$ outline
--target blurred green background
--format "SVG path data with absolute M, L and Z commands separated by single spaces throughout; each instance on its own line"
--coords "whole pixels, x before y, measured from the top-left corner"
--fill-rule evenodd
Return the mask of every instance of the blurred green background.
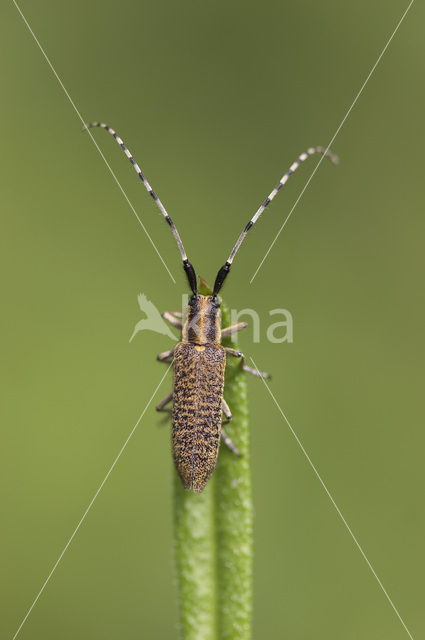
M 425 561 L 423 386 L 424 382 L 423 119 L 425 100 L 423 77 L 423 4 L 414 5 L 332 146 L 342 159 L 339 168 L 323 162 L 253 284 L 251 277 L 318 160 L 310 160 L 287 185 L 256 227 L 238 256 L 222 294 L 234 309 L 254 307 L 261 316 L 261 342 L 254 345 L 250 330 L 240 337 L 242 349 L 273 375 L 272 389 L 414 637 L 425 636 L 423 585 Z M 186 283 L 172 235 L 112 138 L 99 129 L 92 132 L 178 282 L 173 284 L 66 98 L 12 2 L 1 4 L 2 149 L 1 160 L 2 383 L 1 419 L 1 638 L 11 638 L 164 372 L 154 356 L 173 345 L 168 337 L 146 332 L 127 342 L 141 314 L 136 295 L 143 291 L 161 310 L 179 308 Z M 211 282 L 245 223 L 299 153 L 311 145 L 327 145 L 401 16 L 408 2 L 214 2 L 22 2 L 20 6 L 85 120 L 105 120 L 121 134 L 175 221 L 197 272 Z M 255 638 L 400 639 L 408 637 L 261 382 L 250 378 L 255 514 Z M 160 429 L 153 406 L 172 385 L 169 379 L 163 385 L 21 632 L 21 639 L 176 638 L 176 598 L 173 569 L 171 506 L 171 460 L 168 427 Z M 294 316 L 294 344 L 272 345 L 265 338 L 270 308 L 288 308 Z

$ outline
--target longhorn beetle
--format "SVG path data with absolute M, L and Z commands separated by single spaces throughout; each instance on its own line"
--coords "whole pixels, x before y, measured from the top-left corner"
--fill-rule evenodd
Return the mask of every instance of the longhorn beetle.
M 171 228 L 183 261 L 183 266 L 192 294 L 190 298 L 185 323 L 178 312 L 164 312 L 163 317 L 174 327 L 182 330 L 182 340 L 172 349 L 158 355 L 158 360 L 166 363 L 173 362 L 174 374 L 173 392 L 167 395 L 157 406 L 157 411 L 168 411 L 164 408 L 172 399 L 172 446 L 175 465 L 184 488 L 200 492 L 204 489 L 216 465 L 221 436 L 225 443 L 236 455 L 241 455 L 222 427 L 222 412 L 229 422 L 233 415 L 223 397 L 224 376 L 227 356 L 240 358 L 244 370 L 261 377 L 269 377 L 266 373 L 248 367 L 244 356 L 241 352 L 221 346 L 221 339 L 239 331 L 248 325 L 243 322 L 221 329 L 221 315 L 218 295 L 229 272 L 235 256 L 248 232 L 281 188 L 302 162 L 315 153 L 325 154 L 336 164 L 339 160 L 330 150 L 323 147 L 313 147 L 302 153 L 285 174 L 242 231 L 227 260 L 217 273 L 212 295 L 205 296 L 198 293 L 195 270 L 188 259 L 178 231 L 159 198 L 150 185 L 130 152 L 116 132 L 105 123 L 94 122 L 84 125 L 84 130 L 94 127 L 101 127 L 113 136 L 130 161 L 142 182 Z

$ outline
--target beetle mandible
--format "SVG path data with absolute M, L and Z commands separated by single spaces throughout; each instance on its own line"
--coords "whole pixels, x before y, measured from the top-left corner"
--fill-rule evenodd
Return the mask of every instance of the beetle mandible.
M 200 492 L 204 489 L 215 468 L 221 439 L 237 455 L 241 454 L 226 434 L 222 426 L 224 412 L 227 421 L 231 420 L 232 414 L 223 396 L 224 376 L 227 356 L 240 358 L 244 370 L 261 377 L 269 377 L 266 373 L 248 367 L 244 356 L 241 352 L 222 346 L 221 339 L 239 331 L 248 325 L 243 322 L 222 329 L 220 306 L 218 295 L 229 272 L 235 256 L 248 232 L 281 188 L 302 162 L 315 153 L 320 153 L 328 157 L 336 164 L 339 160 L 329 149 L 319 146 L 310 148 L 299 156 L 259 208 L 240 234 L 227 260 L 217 273 L 212 296 L 198 294 L 195 270 L 189 261 L 179 234 L 172 220 L 123 141 L 113 129 L 104 123 L 92 122 L 85 125 L 83 129 L 100 126 L 113 136 L 128 158 L 171 229 L 181 254 L 184 268 L 192 294 L 190 298 L 185 323 L 178 312 L 165 312 L 163 316 L 172 326 L 182 330 L 182 340 L 172 349 L 158 355 L 158 361 L 173 362 L 174 374 L 173 392 L 167 395 L 156 407 L 161 412 L 169 402 L 173 401 L 172 418 L 172 446 L 175 465 L 184 488 Z

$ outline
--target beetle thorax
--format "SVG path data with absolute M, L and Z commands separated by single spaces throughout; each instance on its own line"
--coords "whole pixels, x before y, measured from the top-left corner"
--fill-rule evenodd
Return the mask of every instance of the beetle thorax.
M 221 344 L 221 310 L 217 299 L 210 296 L 204 296 L 199 294 L 190 298 L 186 319 L 183 329 L 183 341 L 199 345 L 210 344 Z

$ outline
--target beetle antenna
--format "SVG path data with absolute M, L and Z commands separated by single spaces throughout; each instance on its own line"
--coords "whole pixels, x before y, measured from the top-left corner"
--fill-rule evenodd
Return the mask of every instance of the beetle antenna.
M 300 165 L 303 162 L 310 156 L 316 153 L 320 153 L 329 158 L 335 164 L 339 164 L 339 158 L 330 150 L 321 146 L 309 148 L 306 152 L 302 153 L 285 174 L 248 223 L 240 235 L 226 262 L 219 271 L 216 278 L 213 292 L 213 296 L 216 296 L 220 290 L 229 271 L 234 258 L 240 247 L 248 232 L 258 219 L 268 205 L 274 198 L 278 192 Z
M 134 159 L 131 153 L 122 140 L 114 130 L 106 124 L 98 122 L 92 122 L 84 125 L 83 130 L 87 130 L 93 127 L 99 127 L 105 130 L 113 136 L 131 163 L 145 187 L 155 202 L 160 211 L 171 228 L 173 234 L 179 249 L 183 261 L 183 265 L 191 290 L 195 296 L 197 293 L 197 287 L 195 270 L 187 257 L 184 247 L 177 229 L 162 203 L 146 179 L 140 168 Z

